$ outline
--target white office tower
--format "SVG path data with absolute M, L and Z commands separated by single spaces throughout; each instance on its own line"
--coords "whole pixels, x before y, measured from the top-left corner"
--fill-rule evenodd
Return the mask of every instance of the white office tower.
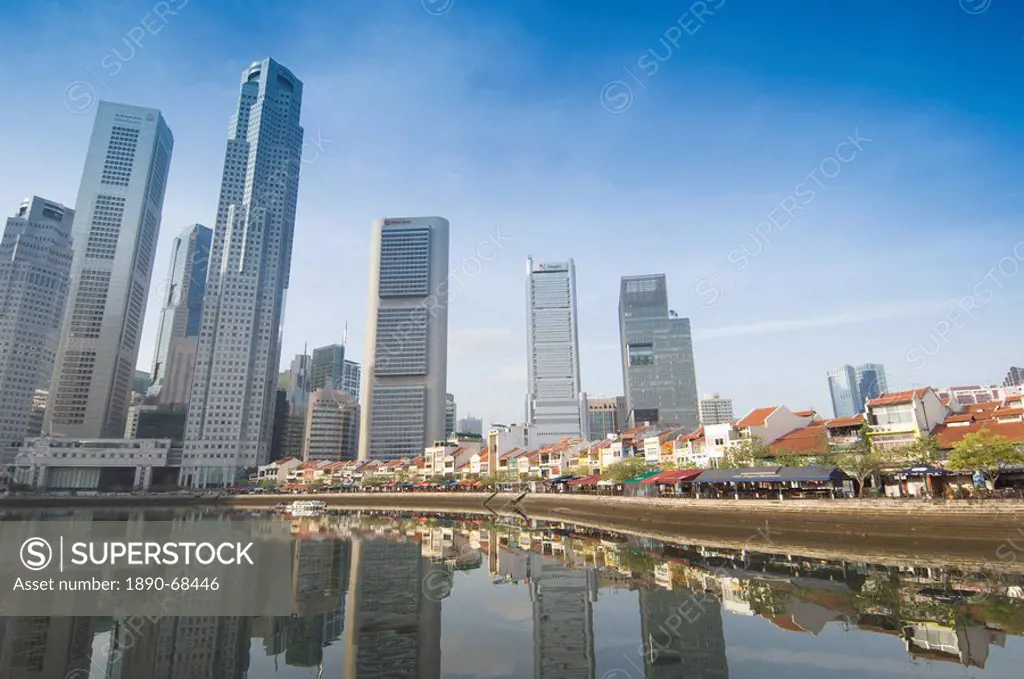
M 527 262 L 527 297 L 528 373 L 527 416 L 530 433 L 530 446 L 537 447 L 553 444 L 565 437 L 584 437 L 588 429 L 588 409 L 580 385 L 575 269 L 573 259 L 556 263 L 536 263 L 530 257 Z
M 7 219 L 0 246 L 0 396 L 0 449 L 19 446 L 26 436 L 33 435 L 31 423 L 37 391 L 49 388 L 67 298 L 73 252 L 71 236 L 74 211 L 54 202 L 36 196 L 22 201 L 15 216 Z
M 74 246 L 70 292 L 46 411 L 44 431 L 74 438 L 120 438 L 124 431 L 149 291 L 174 138 L 158 110 L 105 102 L 99 103 L 77 200 L 72 234 Z
M 426 446 L 445 437 L 448 309 L 449 222 L 439 217 L 377 219 L 372 226 L 368 312 L 364 367 L 366 372 L 362 385 L 359 459 L 394 459 L 421 455 Z
M 180 483 L 198 486 L 233 482 L 238 471 L 268 461 L 271 438 L 285 298 L 289 280 L 303 134 L 300 122 L 302 83 L 287 69 L 270 59 L 254 63 L 243 72 L 238 108 L 231 118 L 218 208 L 208 270 L 197 359 L 189 405 Z

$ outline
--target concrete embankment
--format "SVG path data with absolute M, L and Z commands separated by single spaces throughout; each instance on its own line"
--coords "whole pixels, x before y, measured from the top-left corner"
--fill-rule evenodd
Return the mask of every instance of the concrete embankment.
M 818 556 L 883 562 L 953 564 L 977 567 L 986 565 L 1003 570 L 1024 570 L 1024 501 L 940 502 L 886 500 L 784 501 L 687 500 L 553 494 L 529 494 L 515 504 L 516 495 L 477 493 L 346 493 L 310 496 L 338 509 L 493 513 L 502 514 L 524 513 L 531 518 L 570 522 L 686 543 Z M 179 496 L 137 496 L 112 499 L 100 497 L 17 497 L 0 499 L 0 507 L 18 508 L 63 507 L 147 507 L 202 506 L 265 507 L 306 497 L 257 495 L 209 497 Z

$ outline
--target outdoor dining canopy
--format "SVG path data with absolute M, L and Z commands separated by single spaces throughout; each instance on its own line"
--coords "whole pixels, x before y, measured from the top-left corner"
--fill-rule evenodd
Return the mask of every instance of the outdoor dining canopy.
M 706 470 L 694 480 L 702 487 L 711 486 L 709 490 L 728 493 L 737 497 L 743 495 L 761 497 L 766 491 L 778 494 L 781 499 L 785 490 L 789 494 L 803 495 L 827 492 L 831 494 L 846 491 L 852 493 L 853 489 L 850 477 L 837 467 L 811 465 L 803 467 L 792 467 L 770 466 L 730 469 L 720 469 Z
M 653 476 L 647 478 L 642 481 L 643 483 L 666 484 L 674 484 L 692 481 L 701 475 L 705 470 L 699 469 L 689 469 L 687 470 L 675 470 L 665 471 Z
M 587 476 L 569 481 L 568 485 L 572 486 L 595 485 L 601 480 L 600 474 L 593 474 Z

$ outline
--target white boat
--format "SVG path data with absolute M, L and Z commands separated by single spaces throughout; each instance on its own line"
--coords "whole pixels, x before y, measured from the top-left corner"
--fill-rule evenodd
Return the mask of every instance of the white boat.
M 286 510 L 291 516 L 315 516 L 321 514 L 326 511 L 327 507 L 326 502 L 318 500 L 298 500 L 291 503 Z

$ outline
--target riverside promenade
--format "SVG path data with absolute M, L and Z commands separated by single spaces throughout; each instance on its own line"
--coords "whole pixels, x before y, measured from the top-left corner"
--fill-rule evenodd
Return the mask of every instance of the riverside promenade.
M 1024 570 L 1024 500 L 917 500 L 913 499 L 769 500 L 707 500 L 602 496 L 565 493 L 496 494 L 467 492 L 349 493 L 300 495 L 227 495 L 211 496 L 147 494 L 115 497 L 23 496 L 0 498 L 0 508 L 29 510 L 47 508 L 164 508 L 205 506 L 263 509 L 305 498 L 324 501 L 331 509 L 412 512 L 453 512 L 478 514 L 485 517 L 518 515 L 525 518 L 564 522 L 656 537 L 669 541 L 737 547 L 754 551 L 792 551 L 807 554 L 853 553 L 876 559 L 893 558 L 900 560 L 927 555 L 1003 569 Z

